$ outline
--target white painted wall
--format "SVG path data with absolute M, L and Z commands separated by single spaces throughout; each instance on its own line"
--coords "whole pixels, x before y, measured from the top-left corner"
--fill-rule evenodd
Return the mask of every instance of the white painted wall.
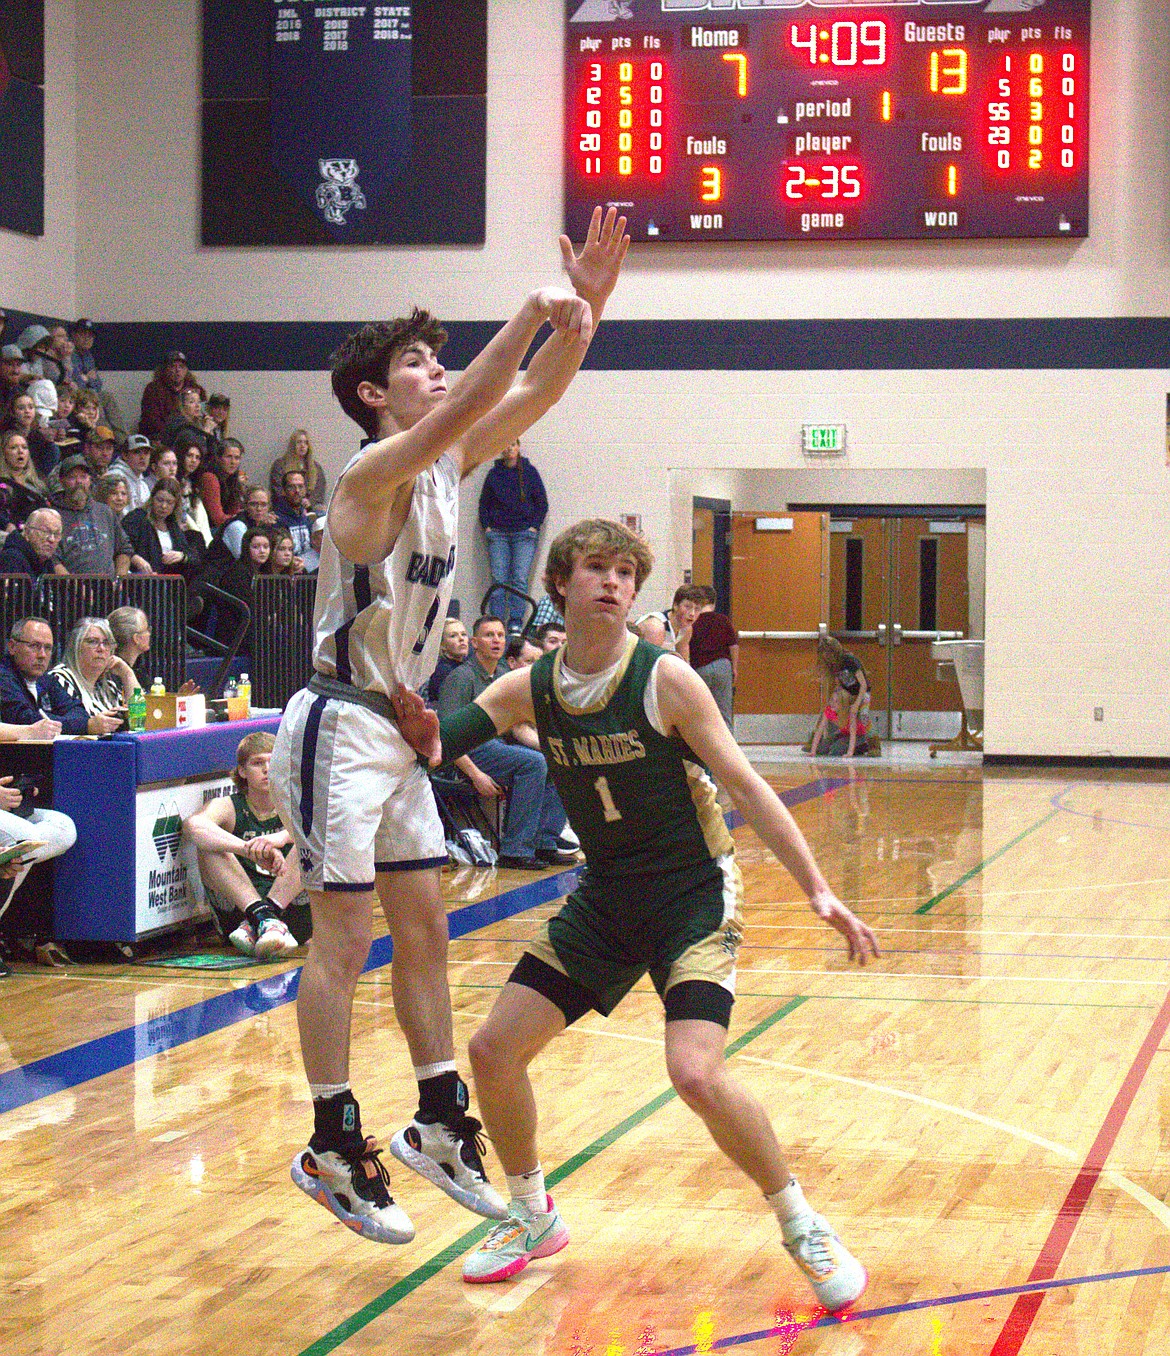
M 849 467 L 876 472 L 982 471 L 987 493 L 987 749 L 992 752 L 1170 754 L 1168 685 L 1133 662 L 1135 652 L 1164 654 L 1170 627 L 1170 472 L 1166 467 L 1165 402 L 1170 373 L 1162 372 L 586 373 L 526 442 L 550 489 L 550 532 L 583 514 L 640 513 L 660 558 L 645 602 L 666 598 L 690 561 L 690 499 L 672 487 L 671 471 L 704 471 L 708 494 L 731 479 L 714 472 L 797 467 L 796 430 L 804 417 L 831 411 L 850 426 Z M 139 11 L 116 0 L 78 0 L 78 111 L 86 153 L 79 158 L 78 294 L 81 309 L 103 319 L 355 319 L 397 312 L 419 299 L 450 319 L 503 319 L 530 285 L 554 277 L 560 198 L 560 0 L 495 0 L 490 7 L 488 241 L 484 249 L 203 250 L 198 243 L 198 0 L 159 0 L 145 26 Z M 1099 0 L 1094 7 L 1092 237 L 1083 242 L 677 247 L 633 251 L 612 315 L 650 318 L 820 318 L 1164 315 L 1170 293 L 1165 152 L 1170 104 L 1170 9 L 1159 0 Z M 331 472 L 356 444 L 356 433 L 332 405 L 324 374 L 202 373 L 206 385 L 232 394 L 235 424 L 261 474 L 294 425 L 308 426 Z M 480 474 L 468 486 L 465 544 L 455 586 L 469 609 L 487 584 L 484 551 L 472 524 Z M 135 79 L 109 80 L 109 53 L 134 52 Z M 116 383 L 134 401 L 146 374 L 117 374 Z M 1094 705 L 1105 705 L 1106 722 L 1092 723 Z M 1138 701 L 1146 719 L 1126 718 Z
M 77 98 L 75 13 L 76 0 L 45 0 L 45 219 L 43 236 L 35 238 L 0 228 L 0 305 L 44 315 L 77 318 L 76 251 L 77 242 L 76 125 Z

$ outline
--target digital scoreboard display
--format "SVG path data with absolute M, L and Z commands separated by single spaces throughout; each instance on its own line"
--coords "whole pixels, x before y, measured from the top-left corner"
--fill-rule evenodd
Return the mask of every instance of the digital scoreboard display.
M 1084 237 L 1088 232 L 1089 0 L 678 0 L 566 0 L 565 218 L 568 235 L 582 240 L 594 205 L 612 203 L 625 213 L 635 241 Z

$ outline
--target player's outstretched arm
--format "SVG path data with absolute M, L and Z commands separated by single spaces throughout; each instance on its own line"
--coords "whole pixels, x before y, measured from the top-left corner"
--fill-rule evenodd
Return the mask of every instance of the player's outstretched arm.
M 666 656 L 658 667 L 658 704 L 666 730 L 680 735 L 727 791 L 737 809 L 797 881 L 817 916 L 841 933 L 847 941 L 850 959 L 865 965 L 868 955 L 880 955 L 874 932 L 839 901 L 826 882 L 798 825 L 766 781 L 750 766 L 727 727 L 707 687 L 695 672 L 675 657 Z
M 462 439 L 464 473 L 506 449 L 559 400 L 578 371 L 588 348 L 588 340 L 582 345 L 571 344 L 556 331 L 537 352 L 522 377 L 504 399 Z M 594 334 L 605 304 L 616 285 L 629 244 L 625 217 L 619 217 L 612 207 L 603 218 L 600 206 L 594 211 L 586 241 L 578 256 L 566 236 L 559 238 L 563 262 L 577 297 L 590 305 Z
M 547 320 L 554 328 L 553 338 L 569 349 L 586 350 L 592 334 L 592 316 L 588 303 L 567 289 L 550 287 L 531 292 L 522 306 L 453 383 L 445 399 L 410 428 L 373 443 L 338 482 L 329 508 L 329 525 L 333 540 L 344 557 L 360 565 L 384 558 L 402 514 L 395 511 L 398 492 L 458 441 L 510 391 L 521 363 L 535 335 Z
M 392 699 L 400 731 L 411 747 L 433 767 L 462 757 L 489 740 L 505 733 L 515 725 L 535 723 L 529 669 L 520 669 L 502 676 L 472 702 L 440 722 L 435 712 L 428 709 L 419 694 L 398 683 Z

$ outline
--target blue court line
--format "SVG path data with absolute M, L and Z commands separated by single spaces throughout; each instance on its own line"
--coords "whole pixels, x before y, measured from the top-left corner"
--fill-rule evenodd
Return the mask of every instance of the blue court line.
M 702 1350 L 720 1350 L 815 1329 L 839 1326 L 926 1309 L 951 1306 L 986 1299 L 1015 1296 L 1088 1284 L 1139 1278 L 1170 1273 L 1170 1265 L 1158 1266 L 1028 1283 L 1015 1286 L 968 1292 L 846 1313 L 840 1316 L 825 1314 L 815 1322 L 807 1323 L 795 1321 L 789 1324 L 714 1340 Z M 653 1352 L 651 1356 L 696 1356 L 700 1349 L 696 1344 Z
M 0 1074 L 0 1115 L 173 1049 L 296 1000 L 300 967 L 214 996 L 184 1008 L 86 1042 Z M 447 915 L 451 938 L 460 937 L 568 894 L 576 884 L 581 868 L 575 868 L 515 887 L 493 897 L 469 904 Z M 791 808 L 849 783 L 844 778 L 822 778 L 780 793 L 781 800 Z M 362 973 L 388 965 L 392 959 L 392 939 L 385 935 L 374 940 Z M 725 816 L 730 830 L 744 823 L 743 818 L 734 811 Z
M 1170 830 L 1170 824 L 1152 824 L 1109 817 L 1102 815 L 1096 811 L 1082 811 L 1073 809 L 1062 803 L 1063 798 L 1078 788 L 1070 786 L 1051 797 L 1051 803 L 1056 809 L 1074 816 L 1088 819 L 1096 823 L 1108 824 L 1116 826 L 1133 827 L 1141 829 L 1166 832 Z

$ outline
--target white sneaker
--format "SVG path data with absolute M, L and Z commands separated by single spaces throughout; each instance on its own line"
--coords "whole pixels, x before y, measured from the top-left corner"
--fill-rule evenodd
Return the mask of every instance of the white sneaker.
M 494 1283 L 507 1279 L 524 1269 L 530 1260 L 552 1255 L 563 1249 L 569 1242 L 569 1233 L 551 1197 L 546 1195 L 546 1212 L 534 1215 L 520 1201 L 512 1201 L 506 1219 L 496 1224 L 479 1247 L 465 1259 L 462 1268 L 463 1280 L 474 1284 Z
M 249 957 L 255 956 L 257 935 L 255 929 L 250 921 L 245 919 L 229 934 L 228 941 L 234 948 L 242 954 Z
M 407 1243 L 415 1237 L 415 1228 L 403 1210 L 395 1203 L 388 1190 L 389 1174 L 380 1158 L 380 1151 L 375 1140 L 369 1137 L 360 1156 L 353 1160 L 335 1151 L 320 1152 L 308 1147 L 297 1155 L 291 1166 L 291 1176 L 295 1185 L 332 1213 L 353 1231 L 371 1240 L 389 1244 Z
M 827 1221 L 821 1216 L 810 1211 L 782 1224 L 782 1232 L 784 1247 L 809 1280 L 819 1302 L 829 1313 L 838 1313 L 854 1304 L 862 1295 L 869 1280 L 864 1267 L 848 1251 Z
M 288 954 L 296 950 L 299 945 L 285 924 L 277 918 L 264 918 L 256 935 L 254 954 L 258 959 L 266 959 Z
M 433 1183 L 466 1208 L 486 1218 L 504 1220 L 508 1214 L 507 1204 L 488 1182 L 482 1163 L 482 1155 L 486 1148 L 480 1135 L 482 1124 L 466 1114 L 453 1128 L 441 1122 L 429 1124 L 415 1120 L 391 1139 L 390 1151 L 398 1160 Z

